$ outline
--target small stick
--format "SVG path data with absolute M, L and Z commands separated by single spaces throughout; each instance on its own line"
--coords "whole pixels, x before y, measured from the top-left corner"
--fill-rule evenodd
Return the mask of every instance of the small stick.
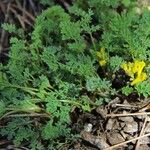
M 5 33 L 6 33 L 4 29 L 3 28 L 0 38 L 0 54 L 2 52 L 4 39 L 5 37 Z M 9 2 L 8 3 L 5 16 L 4 22 L 7 22 L 9 17 L 9 13 L 10 9 L 11 1 Z
M 29 17 L 32 21 L 35 21 L 35 17 L 31 14 L 25 10 L 21 10 L 24 8 L 20 7 L 19 7 L 14 4 L 12 4 L 12 7 L 20 10 L 21 11 L 23 11 L 25 15 Z
M 0 146 L 6 144 L 10 143 L 10 141 L 9 141 L 4 140 L 0 141 Z
M 137 113 L 133 113 L 119 114 L 107 114 L 106 117 L 120 117 L 131 116 L 135 116 L 146 115 L 150 115 L 150 112 L 139 112 Z
M 115 104 L 116 106 L 123 107 L 129 107 L 138 108 L 140 106 L 135 106 L 123 104 Z
M 123 145 L 131 142 L 145 137 L 150 136 L 150 133 L 143 135 L 136 138 L 134 138 L 130 140 L 117 144 L 110 147 L 103 149 L 106 150 L 113 150 L 111 149 L 115 148 L 119 146 L 122 146 Z
M 15 11 L 12 7 L 10 8 L 11 12 L 13 12 L 16 17 L 17 17 L 19 21 L 21 26 L 22 26 L 23 29 L 25 29 L 25 27 L 24 23 L 21 18 L 21 17 L 16 11 L 16 9 Z
M 144 134 L 144 132 L 147 121 L 148 117 L 146 115 L 145 120 L 143 125 L 139 136 L 145 135 Z M 138 150 L 140 145 L 140 140 L 137 140 L 137 144 L 136 145 L 135 150 Z

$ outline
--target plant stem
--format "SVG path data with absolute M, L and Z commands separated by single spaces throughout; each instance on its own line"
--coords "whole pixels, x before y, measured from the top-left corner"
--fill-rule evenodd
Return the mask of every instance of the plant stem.
M 60 102 L 63 102 L 76 105 L 77 106 L 81 106 L 83 105 L 79 103 L 74 101 L 68 100 L 60 100 Z
M 89 35 L 90 33 L 90 36 L 94 50 L 96 51 L 96 46 L 94 42 L 93 36 L 92 35 L 90 31 Z

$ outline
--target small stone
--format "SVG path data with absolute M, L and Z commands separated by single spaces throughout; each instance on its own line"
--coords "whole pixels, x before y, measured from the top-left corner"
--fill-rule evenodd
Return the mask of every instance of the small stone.
M 134 146 L 133 145 L 129 145 L 128 148 L 128 150 L 133 150 L 134 148 Z
M 109 119 L 106 125 L 106 130 L 111 130 L 113 128 L 115 121 L 115 119 Z
M 150 147 L 147 145 L 140 145 L 138 148 L 138 150 L 150 150 Z
M 147 122 L 150 122 L 150 117 L 148 117 Z
M 92 130 L 93 125 L 90 123 L 86 124 L 85 123 L 84 130 L 84 131 L 89 132 L 93 131 Z
M 120 133 L 116 132 L 111 132 L 107 134 L 107 139 L 110 141 L 108 142 L 112 144 L 110 145 L 114 145 L 125 141 L 125 140 L 121 135 Z
M 133 122 L 134 121 L 133 117 L 119 117 L 119 120 L 126 122 Z
M 128 122 L 124 128 L 124 132 L 129 133 L 133 133 L 138 131 L 138 124 L 135 122 Z
M 103 149 L 110 147 L 109 146 L 107 142 L 106 144 L 106 141 L 102 138 L 97 138 L 95 141 L 95 146 L 96 144 L 98 148 Z
M 92 144 L 96 146 L 100 149 L 104 149 L 108 147 L 109 147 L 111 146 L 107 143 L 105 138 L 103 134 L 102 138 L 101 136 L 95 136 L 88 132 L 83 131 L 80 133 L 82 137 L 85 141 L 87 141 Z
M 150 138 L 148 137 L 144 137 L 139 140 L 140 144 L 149 144 L 150 142 Z
M 141 120 L 146 118 L 145 117 L 144 115 L 139 115 L 137 116 L 136 117 L 136 118 L 141 119 Z
M 116 119 L 112 119 L 110 118 L 107 123 L 106 126 L 106 130 L 114 130 L 119 128 L 119 123 Z

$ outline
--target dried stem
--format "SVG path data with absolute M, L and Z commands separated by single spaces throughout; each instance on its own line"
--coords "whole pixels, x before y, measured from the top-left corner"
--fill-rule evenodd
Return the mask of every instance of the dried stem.
M 136 140 L 138 140 L 142 138 L 150 136 L 150 133 L 143 135 L 136 138 L 134 138 L 130 140 L 117 144 L 110 147 L 103 149 L 106 150 L 114 150 L 112 149 L 126 144 L 127 144 Z
M 139 112 L 137 113 L 133 113 L 119 114 L 107 114 L 106 117 L 120 117 L 133 116 L 138 116 L 143 115 L 141 116 L 146 115 L 150 115 L 150 112 Z
M 146 115 L 143 126 L 142 125 L 142 129 L 139 136 L 145 135 L 144 134 L 145 127 L 148 119 L 148 118 Z M 140 145 L 140 140 L 138 140 L 136 145 L 135 150 L 138 150 Z

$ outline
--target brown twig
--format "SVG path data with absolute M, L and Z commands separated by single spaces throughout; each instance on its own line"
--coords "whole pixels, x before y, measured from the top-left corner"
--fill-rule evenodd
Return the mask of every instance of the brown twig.
M 25 11 L 26 1 L 23 1 L 23 8 L 22 15 L 22 19 L 25 20 L 26 19 L 25 16 Z M 25 21 L 24 20 L 24 22 L 25 22 Z
M 140 106 L 136 106 L 124 104 L 115 104 L 115 106 L 122 107 L 129 107 L 138 108 Z
M 145 135 L 144 134 L 144 132 L 147 121 L 148 117 L 146 115 L 144 122 L 144 124 L 143 125 L 139 136 Z M 136 145 L 135 150 L 138 150 L 140 145 L 140 140 L 137 140 L 137 144 Z
M 25 18 L 24 18 L 21 16 L 17 14 L 19 13 L 15 12 L 17 11 L 12 8 L 9 9 L 15 14 L 19 21 L 23 29 L 24 28 L 25 30 L 25 22 L 32 27 L 34 26 L 32 25 L 34 24 L 30 23 L 30 21 L 29 21 Z
M 36 7 L 33 1 L 31 0 L 29 0 L 29 4 L 30 2 L 29 6 L 30 5 L 32 10 L 34 11 L 34 15 L 36 15 Z
M 25 25 L 21 18 L 21 17 L 14 8 L 11 7 L 10 9 L 12 13 L 13 12 L 18 19 L 20 23 L 20 25 L 23 26 L 21 27 L 25 29 Z
M 65 9 L 68 10 L 70 6 L 65 0 L 57 0 L 58 2 L 62 4 Z
M 143 135 L 136 138 L 134 138 L 130 140 L 117 144 L 110 147 L 103 149 L 106 150 L 112 150 L 117 147 L 127 144 L 133 141 L 138 140 L 142 138 L 150 136 L 150 133 Z
M 119 114 L 107 114 L 106 117 L 120 117 L 133 116 L 138 116 L 143 115 L 141 116 L 146 115 L 150 115 L 150 112 L 139 112 L 137 113 L 133 113 Z
M 0 146 L 2 146 L 2 145 L 10 143 L 10 141 L 3 140 L 1 141 L 0 142 Z
M 24 12 L 24 14 L 28 16 L 33 22 L 35 21 L 35 17 L 31 14 L 25 10 L 24 11 L 22 7 L 18 7 L 17 5 L 13 4 L 12 3 L 12 7 L 16 9 L 20 9 L 19 10 Z
M 0 41 L 0 54 L 2 51 L 3 46 L 2 45 L 4 40 L 5 34 L 6 33 L 5 30 L 2 30 Z M 4 21 L 5 22 L 9 21 L 8 20 L 8 16 L 10 8 L 11 1 L 10 1 L 7 6 L 6 13 Z

